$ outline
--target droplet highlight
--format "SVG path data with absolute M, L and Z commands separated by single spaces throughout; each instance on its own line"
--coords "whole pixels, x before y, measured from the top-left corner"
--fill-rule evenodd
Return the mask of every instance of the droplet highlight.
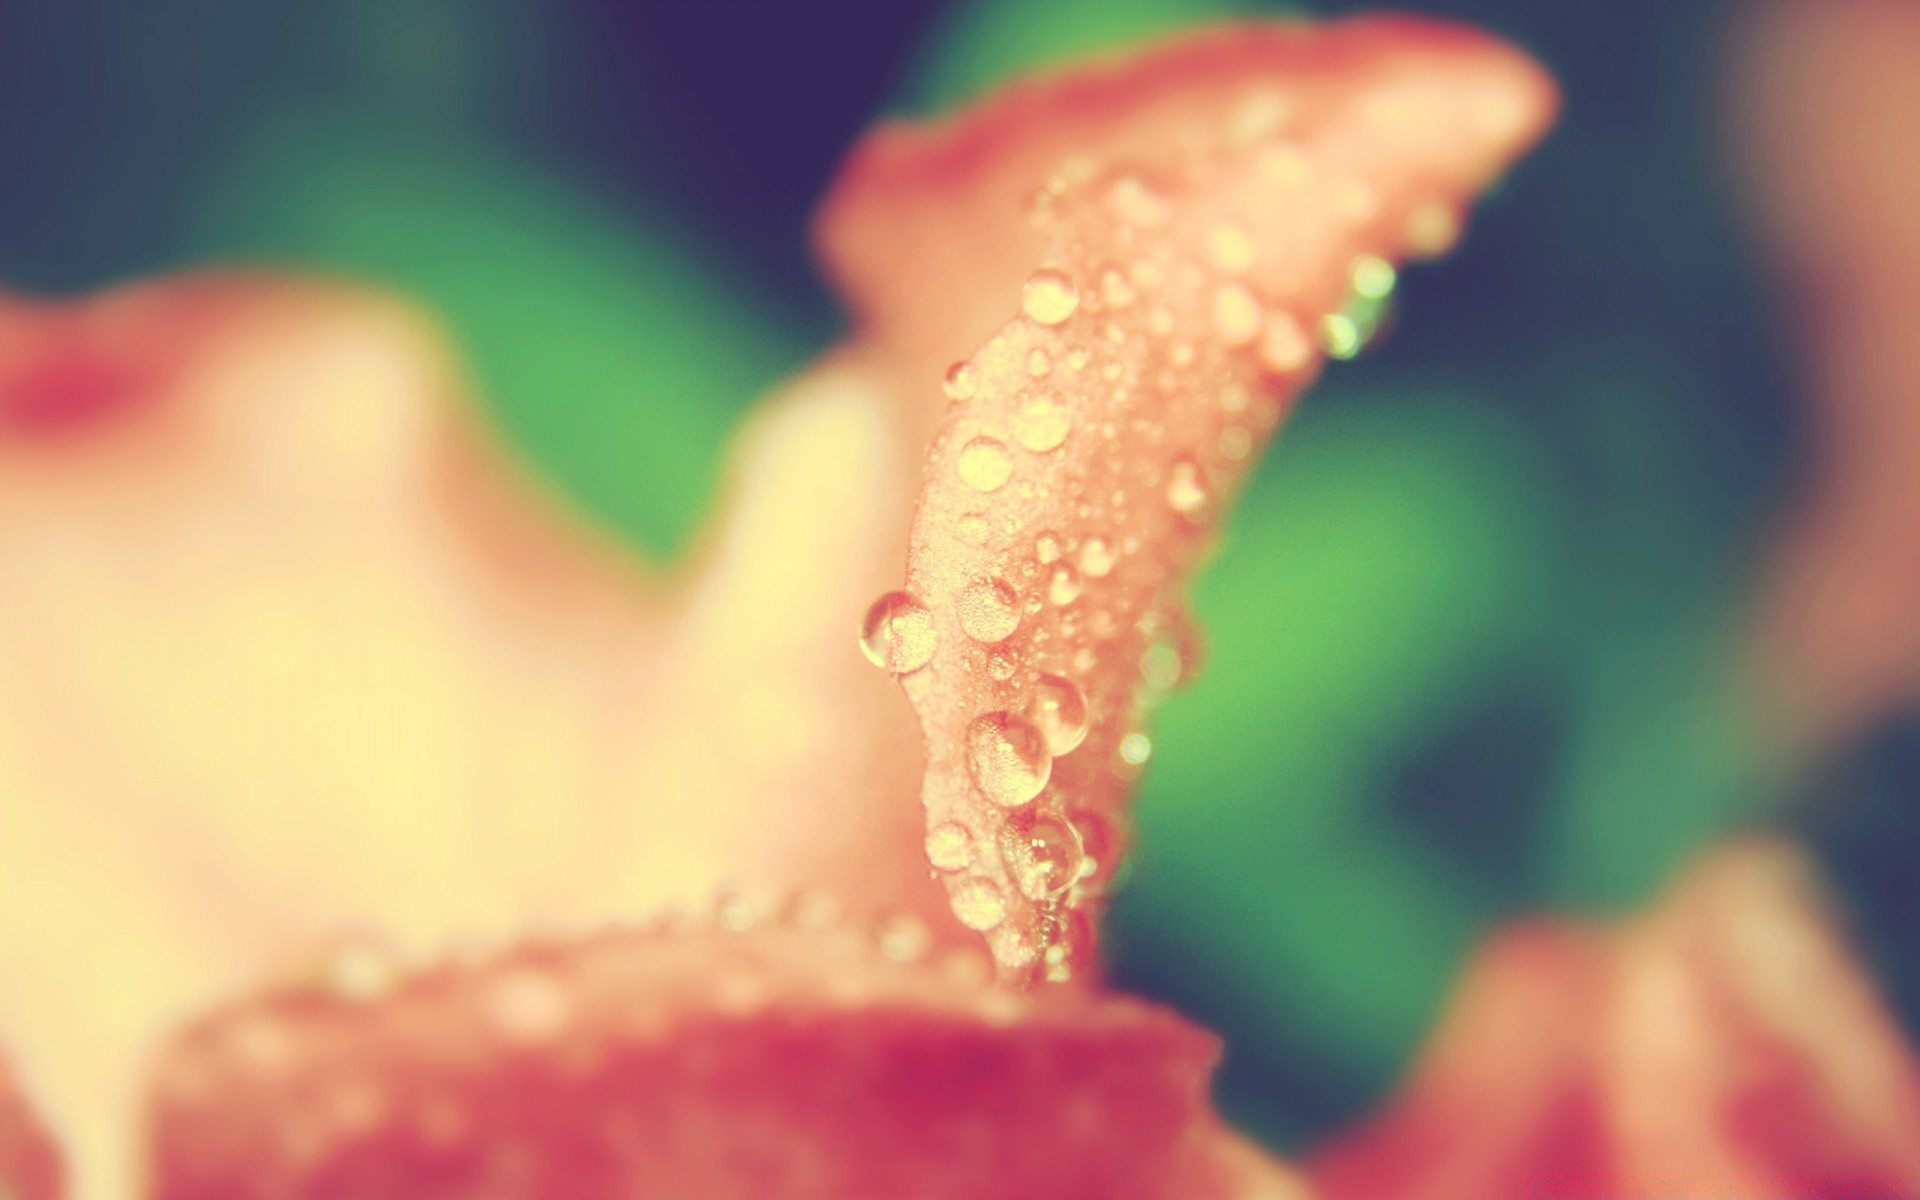
M 1065 273 L 1052 269 L 1042 269 L 1028 278 L 1023 291 L 1023 310 L 1030 319 L 1044 326 L 1058 326 L 1070 318 L 1079 306 L 1078 292 L 1072 280 Z
M 938 871 L 960 871 L 970 865 L 972 852 L 972 836 L 964 827 L 954 822 L 946 822 L 934 827 L 927 835 L 925 842 L 925 851 L 930 864 Z
M 1030 401 L 1015 412 L 1012 418 L 1012 428 L 1015 440 L 1025 449 L 1034 453 L 1050 452 L 1063 444 L 1071 429 L 1073 419 L 1068 409 L 1046 397 Z
M 1006 913 L 1006 901 L 998 887 L 989 880 L 973 879 L 958 885 L 950 895 L 950 905 L 957 919 L 968 928 L 983 932 L 994 929 L 1004 921 Z
M 1085 856 L 1076 832 L 1068 822 L 1044 815 L 1036 815 L 1030 818 L 1009 820 L 1002 828 L 998 839 L 1001 859 L 1018 890 L 1028 899 L 1042 902 L 1063 896 L 1078 879 Z
M 1043 673 L 1037 677 L 1031 710 L 1034 723 L 1044 738 L 1051 754 L 1055 757 L 1065 756 L 1082 744 L 1089 730 L 1089 711 L 1084 693 L 1073 681 L 1058 675 Z
M 1051 776 L 1052 757 L 1043 734 L 1032 722 L 1014 713 L 999 710 L 976 717 L 967 730 L 968 764 L 975 782 L 988 799 L 1002 807 L 1013 808 L 1027 804 L 1039 795 Z
M 861 649 L 870 662 L 896 675 L 903 675 L 917 670 L 929 661 L 935 647 L 935 631 L 931 612 L 915 597 L 904 590 L 885 593 L 869 607 L 861 625 L 860 640 Z
M 963 630 L 976 641 L 989 644 L 998 643 L 1011 635 L 1019 624 L 1018 595 L 1005 581 L 997 579 L 982 579 L 969 584 L 961 593 L 958 600 L 958 613 Z
M 961 450 L 957 460 L 957 470 L 963 482 L 976 491 L 993 492 L 1005 484 L 1012 472 L 1012 461 L 1006 446 L 996 438 L 984 436 L 972 439 Z

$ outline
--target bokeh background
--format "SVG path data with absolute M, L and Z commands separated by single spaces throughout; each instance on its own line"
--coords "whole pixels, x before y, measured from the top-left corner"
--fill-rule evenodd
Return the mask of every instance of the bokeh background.
M 1920 739 L 1904 720 L 1866 732 L 1830 760 L 1785 762 L 1753 733 L 1740 664 L 1756 578 L 1807 452 L 1784 315 L 1754 252 L 1724 136 L 1725 6 L 1650 0 L 1571 5 L 1465 0 L 1404 7 L 1469 18 L 1527 46 L 1563 81 L 1567 107 L 1558 132 L 1491 197 L 1459 253 L 1403 276 L 1403 322 L 1359 361 L 1332 369 L 1256 475 L 1196 597 L 1211 660 L 1196 684 L 1164 705 L 1140 815 L 1142 843 L 1116 914 L 1115 969 L 1124 984 L 1175 1003 L 1228 1036 L 1223 1100 L 1253 1130 L 1291 1145 L 1355 1112 L 1392 1083 L 1480 932 L 1528 908 L 1610 912 L 1644 899 L 1703 841 L 1741 822 L 1786 821 L 1808 834 L 1845 894 L 1871 957 L 1908 1018 L 1920 1010 L 1920 909 L 1909 863 L 1919 843 Z M 937 112 L 1024 68 L 1229 13 L 1291 11 L 1233 0 L 876 0 L 714 5 L 603 0 L 68 0 L 0 0 L 0 280 L 58 294 L 212 260 L 288 263 L 368 277 L 417 296 L 447 321 L 507 437 L 563 495 L 655 556 L 672 556 L 711 502 L 724 441 L 747 404 L 837 336 L 842 319 L 808 265 L 805 220 L 842 150 L 877 114 Z

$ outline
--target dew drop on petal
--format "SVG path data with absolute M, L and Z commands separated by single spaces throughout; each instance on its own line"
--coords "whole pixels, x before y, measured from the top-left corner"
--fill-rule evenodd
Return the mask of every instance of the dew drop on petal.
M 958 597 L 958 609 L 961 626 L 968 636 L 979 642 L 990 644 L 1002 641 L 1012 634 L 1019 624 L 1018 596 L 1011 586 L 999 579 L 980 579 L 967 586 Z
M 961 449 L 957 462 L 957 470 L 963 482 L 976 491 L 992 492 L 1004 485 L 1012 471 L 1012 460 L 1004 444 L 995 438 L 984 436 L 972 439 Z
M 1037 814 L 1028 819 L 1014 818 L 1003 825 L 998 838 L 1001 859 L 1021 894 L 1032 900 L 1043 901 L 1060 897 L 1078 880 L 1085 857 L 1078 835 L 1070 824 L 1050 816 Z
M 1073 603 L 1083 592 L 1083 583 L 1080 575 L 1071 564 L 1061 562 L 1055 564 L 1048 581 L 1048 598 L 1056 605 L 1064 606 Z
M 1089 729 L 1089 712 L 1084 694 L 1074 682 L 1061 676 L 1043 673 L 1037 677 L 1031 710 L 1035 726 L 1041 731 L 1051 755 L 1058 757 L 1070 753 L 1084 741 Z
M 1023 294 L 1023 310 L 1030 319 L 1044 326 L 1056 326 L 1062 324 L 1072 316 L 1079 304 L 1078 292 L 1072 280 L 1059 270 L 1044 269 L 1034 273 L 1025 283 Z
M 1043 453 L 1056 449 L 1064 442 L 1071 429 L 1072 417 L 1068 409 L 1048 398 L 1039 398 L 1029 402 L 1014 413 L 1011 421 L 1014 439 L 1029 452 Z
M 1122 309 L 1131 305 L 1136 298 L 1135 288 L 1122 272 L 1116 269 L 1109 269 L 1102 274 L 1101 285 L 1102 294 L 1108 305 L 1117 309 Z
M 939 871 L 956 871 L 964 869 L 970 864 L 972 839 L 968 831 L 958 823 L 948 822 L 934 827 L 926 836 L 925 849 L 929 863 Z
M 968 762 L 974 781 L 992 802 L 1011 809 L 1028 803 L 1038 796 L 1051 776 L 1052 759 L 1044 736 L 1031 722 L 1014 713 L 999 710 L 976 717 L 968 728 Z
M 959 361 L 951 365 L 946 374 L 943 383 L 943 390 L 950 401 L 963 402 L 972 398 L 978 393 L 978 378 L 977 371 L 969 361 Z
M 1080 566 L 1085 575 L 1096 579 L 1106 577 L 1112 570 L 1117 560 L 1117 555 L 1109 543 L 1097 536 L 1088 538 L 1079 551 Z
M 1119 758 L 1127 765 L 1137 767 L 1146 763 L 1152 752 L 1152 743 L 1148 736 L 1139 732 L 1132 732 L 1122 738 L 1118 748 Z
M 1169 472 L 1166 494 L 1169 507 L 1183 516 L 1192 516 L 1204 509 L 1211 497 L 1207 479 L 1196 463 L 1189 459 L 1180 459 L 1173 464 Z
M 1049 355 L 1044 349 L 1036 348 L 1029 352 L 1027 360 L 1027 370 L 1029 375 L 1037 379 L 1042 378 L 1049 374 L 1052 368 L 1052 363 Z
M 920 668 L 931 658 L 935 644 L 935 633 L 931 612 L 916 598 L 906 591 L 892 591 L 878 598 L 869 608 L 863 620 L 860 633 L 860 645 L 869 661 L 896 675 L 907 674 Z
M 1235 283 L 1223 286 L 1214 294 L 1213 317 L 1215 329 L 1228 346 L 1240 346 L 1250 344 L 1261 332 L 1262 314 L 1261 305 L 1250 289 L 1243 285 Z
M 1035 538 L 1035 552 L 1037 561 L 1043 565 L 1054 563 L 1059 560 L 1063 551 L 1062 542 L 1058 534 L 1051 531 L 1042 531 Z
M 968 928 L 984 932 L 1000 925 L 1006 916 L 1005 898 L 995 884 L 985 879 L 971 879 L 954 888 L 950 898 L 951 907 L 958 920 Z

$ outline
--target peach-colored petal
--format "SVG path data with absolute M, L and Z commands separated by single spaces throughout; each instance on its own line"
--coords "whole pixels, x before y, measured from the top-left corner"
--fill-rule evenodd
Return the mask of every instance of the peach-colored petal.
M 1920 487 L 1911 464 L 1920 452 L 1920 341 L 1911 334 L 1920 291 L 1920 138 L 1920 8 L 1900 0 L 1776 0 L 1744 10 L 1730 105 L 1766 247 L 1789 298 L 1780 319 L 1799 335 L 1817 454 L 1763 591 L 1759 631 L 1764 698 L 1784 731 L 1815 748 L 1850 735 L 1892 708 L 1920 702 Z
M 1325 1152 L 1314 1164 L 1314 1180 L 1335 1200 L 1446 1200 L 1514 1196 L 1768 1197 L 1783 1200 L 1920 1196 L 1920 1060 L 1825 914 L 1803 859 L 1784 844 L 1757 840 L 1720 848 L 1694 867 L 1667 898 L 1606 941 L 1571 927 L 1533 925 L 1505 935 L 1474 964 L 1440 1032 L 1398 1099 Z
M 1444 247 L 1470 199 L 1542 131 L 1554 104 L 1551 83 L 1518 51 L 1456 27 L 1399 19 L 1227 28 L 1158 48 L 1133 60 L 1018 89 L 943 129 L 885 131 L 855 157 L 823 220 L 827 257 L 865 323 L 865 338 L 924 368 L 933 353 L 979 347 L 947 375 L 951 405 L 930 452 L 896 624 L 914 643 L 895 665 L 927 731 L 929 849 L 961 922 L 984 933 L 1007 970 L 1064 979 L 1091 955 L 1091 927 L 1124 840 L 1123 802 L 1150 746 L 1138 729 L 1138 708 L 1190 666 L 1191 638 L 1178 591 L 1257 449 L 1319 365 L 1323 344 L 1347 354 L 1366 332 L 1355 303 L 1378 303 L 1392 287 L 1392 260 Z
M 64 1191 L 64 1171 L 58 1150 L 50 1139 L 4 1059 L 0 1059 L 0 1195 L 17 1200 L 59 1200 Z
M 956 930 L 925 873 L 914 790 L 922 761 L 909 705 L 859 654 L 851 629 L 863 604 L 899 566 L 911 476 L 893 399 L 832 361 L 770 401 L 740 439 L 730 506 L 681 577 L 662 579 L 562 514 L 509 468 L 473 416 L 437 333 L 401 304 L 338 287 L 213 276 L 135 288 L 76 306 L 9 301 L 0 311 L 0 708 L 0 877 L 36 902 L 0 911 L 0 1020 L 74 1148 L 85 1194 L 117 1197 L 132 1090 L 151 1036 L 193 1006 L 341 927 L 381 928 L 407 947 L 537 923 L 584 923 L 700 900 L 728 881 L 771 895 L 827 883 L 853 913 L 918 911 L 935 941 Z
M 1246 1192 L 1171 1189 L 1192 1148 L 1212 1140 L 1205 1093 L 1218 1043 L 1171 1014 L 1140 1002 L 1063 989 L 1021 998 L 995 986 L 981 950 L 930 960 L 800 914 L 750 927 L 723 909 L 716 922 L 528 944 L 389 982 L 359 967 L 264 993 L 198 1023 L 164 1060 L 153 1140 L 158 1200 L 257 1200 L 258 1196 L 413 1200 L 484 1195 L 510 1200 L 578 1200 L 638 1196 L 803 1200 L 994 1197 L 1010 1200 L 1236 1200 Z

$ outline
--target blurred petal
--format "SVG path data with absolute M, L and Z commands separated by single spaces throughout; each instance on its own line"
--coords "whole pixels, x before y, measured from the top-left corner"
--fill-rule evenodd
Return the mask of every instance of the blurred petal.
M 1911 463 L 1920 452 L 1920 343 L 1911 334 L 1920 305 L 1920 139 L 1920 8 L 1900 0 L 1774 0 L 1743 11 L 1730 106 L 1764 240 L 1790 301 L 1781 318 L 1801 340 L 1817 455 L 1763 593 L 1760 632 L 1765 694 L 1783 728 L 1818 745 L 1845 738 L 1893 708 L 1920 701 L 1920 489 Z
M 945 127 L 883 129 L 858 150 L 823 212 L 825 256 L 863 323 L 866 343 L 909 365 L 914 387 L 931 389 L 937 364 L 979 346 L 947 376 L 954 407 L 937 431 L 911 539 L 906 604 L 932 645 L 897 665 L 927 733 L 930 841 L 960 921 L 986 933 L 1004 968 L 1062 979 L 1091 955 L 1091 923 L 1124 841 L 1122 805 L 1150 745 L 1136 729 L 1138 703 L 1191 667 L 1191 641 L 1178 592 L 1256 449 L 1315 371 L 1323 344 L 1348 355 L 1366 335 L 1364 308 L 1392 290 L 1391 259 L 1445 248 L 1465 204 L 1542 131 L 1554 105 L 1552 84 L 1517 50 L 1456 27 L 1402 19 L 1332 24 L 1231 27 L 1168 44 L 1130 60 L 1013 88 Z
M 17 1200 L 57 1200 L 64 1192 L 63 1168 L 57 1149 L 47 1135 L 4 1060 L 0 1060 L 0 1195 Z
M 1723 848 L 1699 863 L 1662 903 L 1604 943 L 1572 927 L 1530 926 L 1505 935 L 1473 965 L 1437 1037 L 1398 1100 L 1316 1160 L 1314 1177 L 1333 1200 L 1558 1195 L 1758 1196 L 1792 1198 L 1920 1196 L 1920 1060 L 1823 911 L 1801 856 L 1783 844 L 1756 841 Z
M 154 1136 L 159 1200 L 251 1200 L 256 1197 L 493 1197 L 568 1200 L 642 1196 L 802 1200 L 1106 1197 L 1229 1199 L 1241 1191 L 1169 1189 L 1188 1156 L 1211 1142 L 1205 1083 L 1218 1049 L 1214 1039 L 1167 1012 L 1135 1001 L 1057 989 L 1022 998 L 995 987 L 979 950 L 936 961 L 890 961 L 865 932 L 819 926 L 802 916 L 729 932 L 724 925 L 659 928 L 520 946 L 479 960 L 430 968 L 378 994 L 339 975 L 264 993 L 201 1021 L 165 1058 Z

